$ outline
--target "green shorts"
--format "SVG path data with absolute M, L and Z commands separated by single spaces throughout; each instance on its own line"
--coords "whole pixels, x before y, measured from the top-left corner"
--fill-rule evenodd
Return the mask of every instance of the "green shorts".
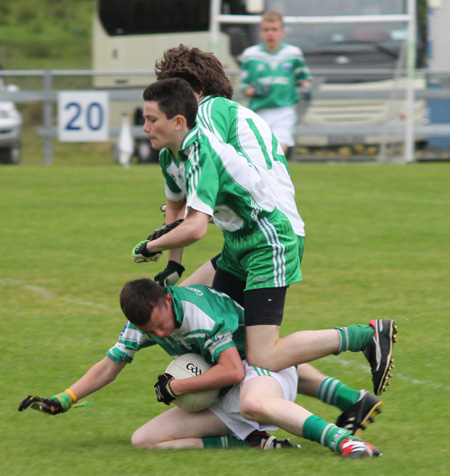
M 246 282 L 246 290 L 274 287 L 285 287 L 302 280 L 300 265 L 304 249 L 304 238 L 295 234 L 289 221 L 282 212 L 277 210 L 262 218 L 258 218 L 253 229 L 245 232 L 224 232 L 225 241 L 221 256 L 217 263 L 219 268 L 232 274 Z

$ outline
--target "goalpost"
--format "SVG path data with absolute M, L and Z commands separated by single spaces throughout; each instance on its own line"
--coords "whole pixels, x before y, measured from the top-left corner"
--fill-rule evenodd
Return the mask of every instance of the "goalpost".
M 407 0 L 407 14 L 336 16 L 283 16 L 285 24 L 354 23 L 406 22 L 407 26 L 406 51 L 406 109 L 404 143 L 404 161 L 408 163 L 415 160 L 414 144 L 415 140 L 414 129 L 414 84 L 416 53 L 416 0 Z M 221 0 L 211 0 L 210 17 L 210 31 L 211 51 L 217 55 L 220 25 L 230 23 L 240 23 L 245 24 L 261 22 L 261 15 L 231 15 L 221 14 Z M 263 2 L 257 1 L 247 1 L 247 11 L 261 12 Z

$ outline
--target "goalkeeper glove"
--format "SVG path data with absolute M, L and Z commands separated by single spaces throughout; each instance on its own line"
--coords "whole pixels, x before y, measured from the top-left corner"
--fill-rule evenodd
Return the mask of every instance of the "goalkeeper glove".
M 185 269 L 182 265 L 173 260 L 169 260 L 166 268 L 155 276 L 154 281 L 163 286 L 174 286 L 178 282 L 182 275 Z
M 185 220 L 181 219 L 180 219 L 172 223 L 163 225 L 155 230 L 154 232 L 147 237 L 147 240 L 152 241 L 157 239 L 173 230 L 175 228 Z
M 154 387 L 158 402 L 161 402 L 168 405 L 175 400 L 176 394 L 172 390 L 170 386 L 170 382 L 174 380 L 173 376 L 167 373 L 163 373 L 158 376 L 158 380 Z
M 77 399 L 73 392 L 66 390 L 65 392 L 55 395 L 50 398 L 44 398 L 36 396 L 29 396 L 20 403 L 18 410 L 22 411 L 30 407 L 35 410 L 54 415 L 67 412 L 70 408 L 78 406 L 84 406 L 88 403 L 84 402 L 77 404 Z
M 137 263 L 155 261 L 157 261 L 162 254 L 162 251 L 154 252 L 148 252 L 146 246 L 149 240 L 144 240 L 139 243 L 133 248 L 132 253 L 132 259 Z

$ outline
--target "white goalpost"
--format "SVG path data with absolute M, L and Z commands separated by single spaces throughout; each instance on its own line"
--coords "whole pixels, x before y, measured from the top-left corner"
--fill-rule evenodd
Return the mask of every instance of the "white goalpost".
M 363 15 L 329 16 L 284 16 L 283 19 L 286 24 L 330 24 L 363 23 L 405 22 L 407 26 L 406 51 L 406 97 L 404 143 L 404 161 L 408 163 L 415 161 L 415 154 L 414 145 L 415 141 L 414 128 L 414 103 L 415 99 L 414 88 L 416 53 L 416 0 L 407 0 L 407 14 Z M 240 23 L 244 24 L 257 23 L 261 22 L 261 15 L 231 15 L 221 14 L 221 0 L 211 0 L 210 15 L 210 37 L 211 51 L 217 55 L 220 28 L 220 24 Z M 248 11 L 261 11 L 262 2 L 256 1 L 248 1 L 247 6 Z M 255 10 L 251 9 L 252 4 L 255 4 Z

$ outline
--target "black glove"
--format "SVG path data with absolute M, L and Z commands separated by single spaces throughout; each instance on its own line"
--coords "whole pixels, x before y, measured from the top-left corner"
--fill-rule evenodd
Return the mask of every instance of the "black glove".
M 142 241 L 135 246 L 132 251 L 132 259 L 137 263 L 155 261 L 157 261 L 162 254 L 162 251 L 155 252 L 151 252 L 147 251 L 146 246 L 149 240 L 144 240 L 146 241 Z
M 71 403 L 66 405 L 67 407 L 66 409 L 64 405 L 55 395 L 53 398 L 45 398 L 37 396 L 32 396 L 30 395 L 21 402 L 18 408 L 19 411 L 22 411 L 30 407 L 30 408 L 53 415 L 55 415 L 70 410 Z
M 255 90 L 254 95 L 254 97 L 264 97 L 268 95 L 270 91 L 270 85 L 266 84 L 263 84 L 258 82 L 254 86 Z
M 147 240 L 151 241 L 155 240 L 171 231 L 184 221 L 183 219 L 180 219 L 170 224 L 166 224 L 158 228 L 151 234 L 147 237 Z
M 170 382 L 175 379 L 173 376 L 167 373 L 163 373 L 158 376 L 158 380 L 154 387 L 158 402 L 161 402 L 168 405 L 175 400 L 176 396 L 170 387 Z
M 183 266 L 175 261 L 169 260 L 166 268 L 155 276 L 154 281 L 163 286 L 174 286 L 178 282 L 182 275 L 185 270 Z

